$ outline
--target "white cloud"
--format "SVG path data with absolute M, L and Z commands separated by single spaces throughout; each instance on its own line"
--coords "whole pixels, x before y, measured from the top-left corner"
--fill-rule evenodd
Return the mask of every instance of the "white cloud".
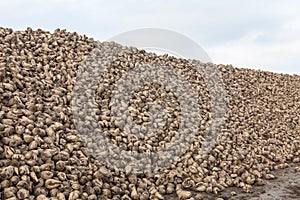
M 229 42 L 223 45 L 219 46 L 217 45 L 212 47 L 206 48 L 207 52 L 212 58 L 213 62 L 217 63 L 232 64 L 236 67 L 251 68 L 260 69 L 270 71 L 285 73 L 296 74 L 300 74 L 300 40 L 292 40 L 294 39 L 269 43 L 259 43 L 255 42 L 260 35 L 259 33 L 253 33 L 235 41 Z

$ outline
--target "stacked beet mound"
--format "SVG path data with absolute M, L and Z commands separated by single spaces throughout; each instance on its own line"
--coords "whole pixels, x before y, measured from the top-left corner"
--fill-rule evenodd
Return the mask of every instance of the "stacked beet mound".
M 251 192 L 252 185 L 263 185 L 265 180 L 277 178 L 273 170 L 289 167 L 289 163 L 300 163 L 300 76 L 273 73 L 247 69 L 240 69 L 222 65 L 201 64 L 203 68 L 214 66 L 220 72 L 226 95 L 223 103 L 227 105 L 223 123 L 212 149 L 208 154 L 201 154 L 201 148 L 206 137 L 212 115 L 211 92 L 207 87 L 204 79 L 193 67 L 195 62 L 166 55 L 160 56 L 130 47 L 123 47 L 112 42 L 101 43 L 85 36 L 57 29 L 54 33 L 38 30 L 15 31 L 5 28 L 0 28 L 0 199 L 39 199 L 64 200 L 87 199 L 91 200 L 102 199 L 168 199 L 168 194 L 176 194 L 179 199 L 201 199 L 204 192 L 217 194 L 228 187 L 235 186 L 242 188 L 246 192 Z M 181 110 L 175 94 L 159 84 L 146 84 L 135 91 L 130 100 L 130 106 L 127 113 L 137 125 L 143 126 L 151 121 L 150 111 L 153 103 L 160 103 L 165 110 L 166 115 L 158 116 L 163 119 L 157 121 L 158 127 L 162 127 L 156 134 L 143 138 L 138 137 L 140 130 L 133 127 L 122 130 L 118 127 L 125 121 L 114 116 L 110 103 L 114 88 L 122 76 L 139 65 L 171 66 L 188 81 L 197 93 L 199 113 L 199 125 L 194 139 L 182 154 L 164 167 L 154 171 L 135 172 L 124 162 L 124 170 L 119 170 L 96 157 L 101 151 L 93 149 L 99 143 L 91 137 L 89 143 L 84 142 L 78 130 L 74 113 L 73 89 L 83 63 L 93 65 L 93 61 L 89 57 L 95 48 L 104 52 L 113 52 L 119 48 L 125 50 L 108 64 L 106 71 L 99 77 L 95 100 L 97 107 L 95 114 L 106 138 L 114 145 L 126 151 L 140 153 L 155 152 L 177 138 L 175 134 L 184 116 L 180 115 Z M 98 55 L 109 58 L 109 54 L 103 54 L 99 51 Z M 86 127 L 94 126 L 87 123 Z M 164 120 L 168 122 L 160 124 Z

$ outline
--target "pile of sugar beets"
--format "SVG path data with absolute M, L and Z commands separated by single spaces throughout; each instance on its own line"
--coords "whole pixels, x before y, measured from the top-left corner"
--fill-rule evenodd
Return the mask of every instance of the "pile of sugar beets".
M 52 33 L 41 30 L 14 31 L 7 28 L 0 28 L 0 189 L 0 199 L 13 200 L 13 199 L 64 200 L 87 199 L 91 200 L 102 199 L 142 199 L 166 199 L 166 194 L 176 194 L 179 199 L 201 199 L 204 192 L 217 194 L 229 187 L 234 186 L 242 188 L 246 192 L 251 192 L 253 185 L 263 185 L 265 180 L 277 178 L 273 170 L 289 167 L 289 163 L 300 162 L 300 76 L 273 73 L 255 70 L 235 68 L 229 65 L 200 64 L 202 69 L 213 67 L 219 71 L 225 94 L 222 105 L 226 105 L 223 124 L 214 140 L 214 144 L 208 154 L 202 154 L 203 143 L 208 135 L 213 109 L 218 111 L 218 107 L 213 108 L 212 93 L 202 75 L 195 68 L 195 62 L 166 55 L 158 55 L 131 47 L 124 47 L 112 42 L 99 42 L 85 36 L 57 29 Z M 199 110 L 197 114 L 199 120 L 186 122 L 198 125 L 193 139 L 187 143 L 175 145 L 171 148 L 187 147 L 164 167 L 151 171 L 151 167 L 137 172 L 123 160 L 124 170 L 117 169 L 113 164 L 109 165 L 98 157 L 102 152 L 102 158 L 109 152 L 96 147 L 99 141 L 93 139 L 93 134 L 100 134 L 91 132 L 90 140 L 84 141 L 77 123 L 87 132 L 100 125 L 107 141 L 125 151 L 146 155 L 164 148 L 167 144 L 178 140 L 176 133 L 185 117 L 177 95 L 169 88 L 160 83 L 145 84 L 134 91 L 129 100 L 130 105 L 123 116 L 115 115 L 111 104 L 115 88 L 126 79 L 121 79 L 138 65 L 149 66 L 170 66 L 187 80 L 195 92 Z M 98 123 L 88 123 L 88 116 L 81 115 L 82 109 L 75 110 L 79 115 L 74 114 L 74 85 L 84 65 L 97 68 L 97 60 L 90 55 L 98 55 L 104 60 L 114 54 L 118 57 L 106 63 L 108 67 L 99 78 L 95 92 L 95 115 Z M 151 114 L 156 113 L 158 132 L 148 137 L 137 136 L 152 121 Z M 159 102 L 165 112 L 161 115 L 150 109 Z M 120 128 L 129 117 L 136 126 Z M 183 131 L 179 137 L 188 137 L 189 131 Z M 115 53 L 122 48 L 122 53 Z M 76 121 L 77 116 L 82 119 Z

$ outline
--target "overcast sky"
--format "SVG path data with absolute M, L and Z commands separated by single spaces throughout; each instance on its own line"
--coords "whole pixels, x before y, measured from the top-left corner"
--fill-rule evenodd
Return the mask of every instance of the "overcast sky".
M 185 35 L 199 44 L 208 54 L 215 63 L 232 64 L 236 67 L 252 68 L 300 75 L 300 1 L 296 0 L 207 0 L 108 0 L 53 0 L 49 1 L 39 0 L 1 0 L 0 5 L 0 26 L 13 28 L 15 30 L 23 30 L 27 27 L 40 28 L 53 32 L 56 28 L 65 28 L 69 31 L 75 31 L 81 34 L 85 34 L 98 40 L 103 41 L 123 32 L 141 28 L 159 28 L 172 30 Z

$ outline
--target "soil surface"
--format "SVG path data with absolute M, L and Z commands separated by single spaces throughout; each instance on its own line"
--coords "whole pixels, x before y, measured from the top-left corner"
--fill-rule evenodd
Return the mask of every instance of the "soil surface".
M 242 191 L 242 189 L 235 187 L 231 187 L 227 188 L 218 195 L 213 194 L 203 193 L 202 196 L 204 200 L 214 200 L 219 197 L 225 200 L 287 200 L 291 199 L 292 200 L 296 200 L 294 199 L 300 200 L 300 172 L 295 172 L 295 168 L 300 165 L 300 164 L 296 165 L 297 164 L 290 164 L 289 167 L 284 169 L 273 171 L 272 172 L 277 178 L 273 180 L 264 180 L 266 185 L 260 186 L 253 186 L 252 193 L 246 193 Z M 166 196 L 166 199 L 171 200 L 178 200 L 179 198 L 175 195 Z M 237 194 L 233 195 L 230 193 L 234 192 Z

